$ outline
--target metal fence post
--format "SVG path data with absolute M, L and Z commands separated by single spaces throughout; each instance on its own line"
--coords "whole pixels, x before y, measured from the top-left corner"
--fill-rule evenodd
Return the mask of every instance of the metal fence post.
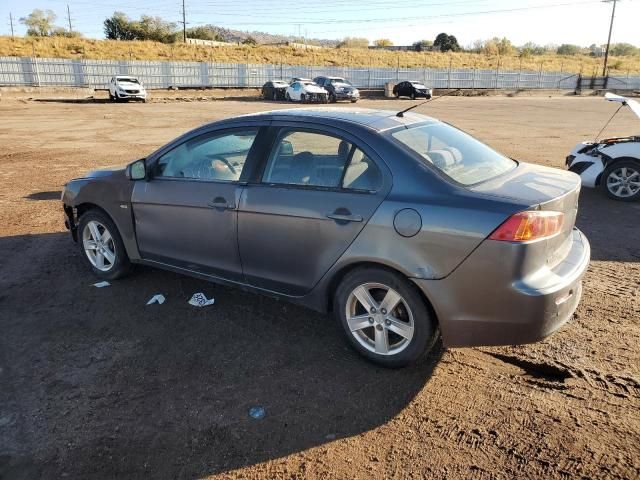
M 447 88 L 450 89 L 451 87 L 451 74 L 452 62 L 452 58 L 450 57 L 448 72 Z

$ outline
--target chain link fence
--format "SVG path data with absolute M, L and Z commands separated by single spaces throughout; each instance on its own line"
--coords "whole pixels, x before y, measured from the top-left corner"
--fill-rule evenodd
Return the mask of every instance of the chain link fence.
M 320 75 L 347 77 L 357 88 L 383 88 L 386 82 L 396 83 L 405 80 L 421 81 L 429 87 L 441 89 L 452 88 L 477 89 L 557 89 L 576 90 L 580 76 L 564 72 L 488 70 L 472 69 L 380 68 L 299 66 L 264 64 L 241 64 L 198 62 L 172 62 L 96 60 L 49 59 L 26 57 L 0 57 L 0 86 L 70 86 L 106 89 L 110 78 L 115 75 L 131 75 L 139 78 L 148 89 L 176 87 L 227 87 L 234 88 L 261 87 L 267 80 L 297 77 L 313 78 Z M 608 84 L 610 89 L 633 90 L 640 89 L 640 76 L 610 76 Z

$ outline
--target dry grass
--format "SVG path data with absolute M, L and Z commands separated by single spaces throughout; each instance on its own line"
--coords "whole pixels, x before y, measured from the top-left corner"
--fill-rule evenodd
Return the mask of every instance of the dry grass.
M 469 53 L 399 52 L 359 49 L 298 50 L 288 47 L 235 45 L 222 47 L 178 44 L 164 44 L 147 41 L 116 41 L 60 38 L 20 38 L 0 37 L 0 56 L 35 56 L 43 58 L 73 58 L 98 59 L 212 61 L 219 62 L 265 64 L 263 63 L 299 65 L 419 68 L 445 68 L 450 65 L 455 68 L 496 69 L 499 65 L 499 69 L 537 71 L 541 68 L 546 71 L 582 72 L 589 75 L 602 70 L 602 60 L 583 55 L 563 56 L 552 54 L 522 58 L 516 56 L 500 57 Z M 626 57 L 612 57 L 609 64 L 613 74 L 640 74 L 640 56 Z

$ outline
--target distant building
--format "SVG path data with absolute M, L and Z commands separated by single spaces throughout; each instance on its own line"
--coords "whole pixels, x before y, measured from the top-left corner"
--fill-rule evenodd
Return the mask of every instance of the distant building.
M 209 40 L 199 39 L 187 38 L 187 43 L 190 44 L 200 45 L 215 46 L 232 46 L 237 45 L 234 43 L 224 42 Z
M 591 45 L 591 55 L 597 57 L 601 57 L 605 55 L 606 49 L 604 46 Z

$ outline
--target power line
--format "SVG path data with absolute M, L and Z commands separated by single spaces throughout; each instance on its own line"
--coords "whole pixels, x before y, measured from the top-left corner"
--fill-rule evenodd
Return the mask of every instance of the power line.
M 607 44 L 606 48 L 605 55 L 603 70 L 603 76 L 607 76 L 607 68 L 609 52 L 611 39 L 612 31 L 616 8 L 617 0 L 605 0 L 605 3 L 609 3 L 612 2 L 613 4 L 609 31 Z

